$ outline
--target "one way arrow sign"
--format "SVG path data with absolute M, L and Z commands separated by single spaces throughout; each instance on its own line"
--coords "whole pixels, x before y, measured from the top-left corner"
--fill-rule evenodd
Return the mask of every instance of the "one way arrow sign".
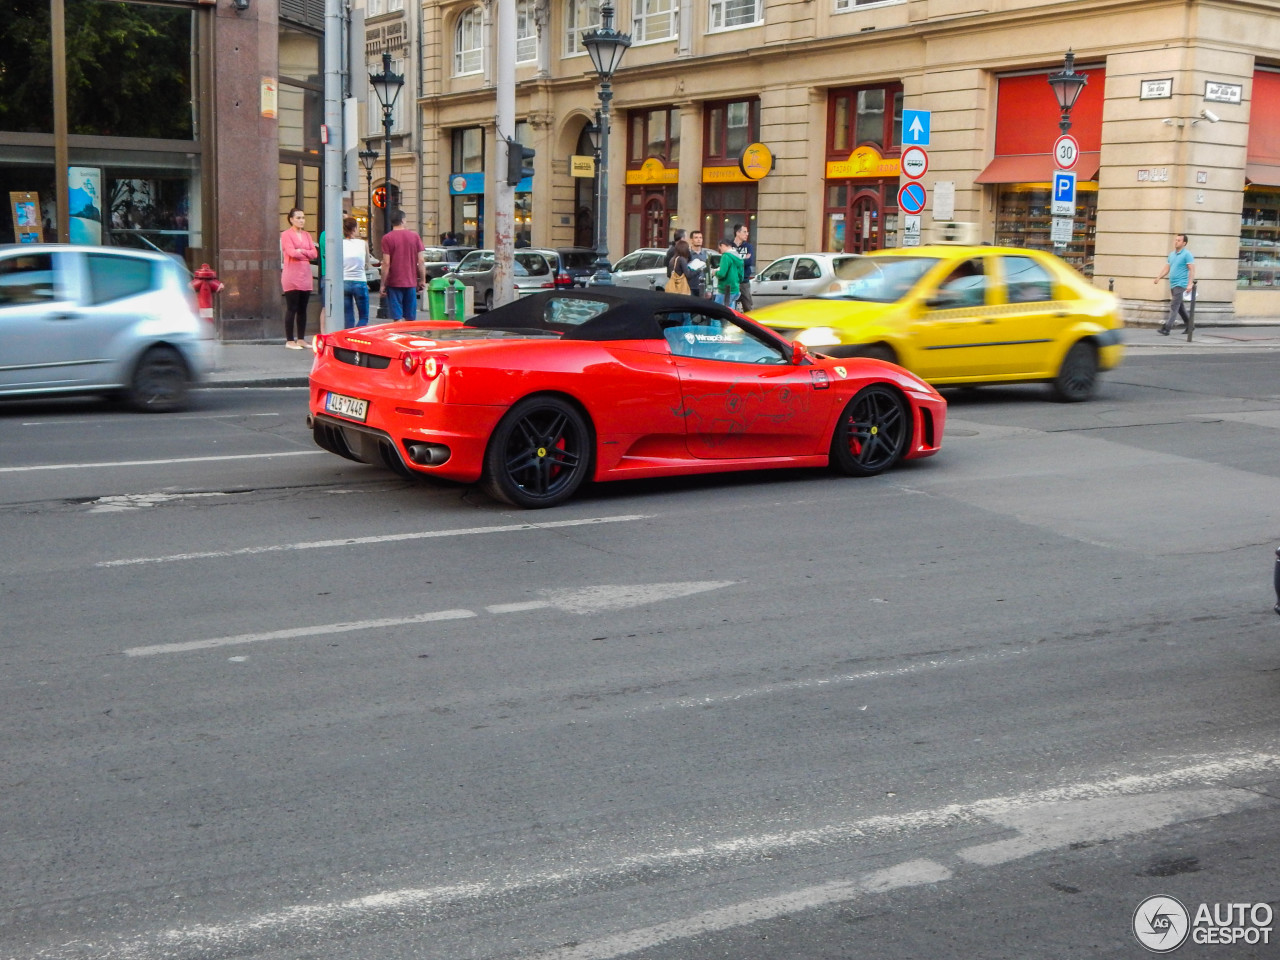
M 904 145 L 928 146 L 930 142 L 931 111 L 904 109 L 902 117 L 903 130 L 902 141 Z

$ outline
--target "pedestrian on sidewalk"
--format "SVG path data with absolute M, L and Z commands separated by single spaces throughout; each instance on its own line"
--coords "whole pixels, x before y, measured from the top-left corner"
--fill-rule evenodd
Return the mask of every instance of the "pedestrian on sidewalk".
M 1180 315 L 1185 329 L 1190 327 L 1190 318 L 1184 303 L 1184 297 L 1189 289 L 1193 298 L 1196 283 L 1194 257 L 1187 248 L 1188 238 L 1185 233 L 1175 234 L 1173 242 L 1174 250 L 1167 257 L 1166 265 L 1154 282 L 1158 283 L 1168 275 L 1170 284 L 1171 304 L 1169 315 L 1158 331 L 1161 335 L 1168 336 Z
M 692 295 L 702 298 L 707 296 L 707 275 L 709 263 L 709 252 L 703 245 L 703 232 L 699 230 L 692 230 L 689 235 L 688 271 L 687 275 Z
M 383 236 L 381 249 L 383 285 L 387 292 L 388 314 L 391 321 L 406 320 L 415 321 L 417 317 L 418 295 L 425 285 L 425 265 L 422 256 L 426 248 L 419 234 L 405 226 L 405 213 L 401 210 L 396 210 L 391 217 L 392 230 Z
M 722 239 L 719 244 L 720 262 L 715 274 L 717 285 L 716 302 L 737 309 L 744 272 L 743 263 L 734 251 L 730 240 Z
M 343 282 L 344 328 L 367 325 L 369 318 L 369 293 L 367 279 L 367 267 L 375 262 L 369 258 L 367 242 L 357 236 L 359 222 L 353 217 L 348 216 L 343 219 L 344 238 L 342 243 L 343 261 Z
M 307 308 L 313 285 L 311 264 L 319 255 L 319 251 L 313 239 L 305 229 L 306 215 L 302 209 L 295 207 L 289 211 L 287 219 L 289 225 L 280 235 L 280 244 L 282 271 L 281 280 L 285 301 L 284 323 L 286 340 L 285 347 L 291 349 L 303 349 L 307 346 L 305 335 Z
M 750 289 L 750 280 L 755 276 L 754 255 L 753 249 L 749 241 L 750 231 L 746 224 L 738 223 L 734 225 L 733 241 L 732 246 L 734 251 L 741 260 L 743 265 L 743 274 L 739 296 L 740 307 L 743 312 L 748 312 L 753 309 L 753 301 Z

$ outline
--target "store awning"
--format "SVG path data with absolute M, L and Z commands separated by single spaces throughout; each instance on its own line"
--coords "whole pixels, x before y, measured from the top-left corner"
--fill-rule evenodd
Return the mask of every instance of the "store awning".
M 1249 184 L 1268 186 L 1280 186 L 1280 165 L 1276 164 L 1249 162 L 1246 165 L 1246 179 Z
M 1011 155 L 995 157 L 973 182 L 981 184 L 1030 183 L 1050 183 L 1056 167 L 1052 155 L 1047 152 L 1043 154 Z M 1096 180 L 1100 164 L 1100 152 L 1081 152 L 1076 166 L 1077 182 Z

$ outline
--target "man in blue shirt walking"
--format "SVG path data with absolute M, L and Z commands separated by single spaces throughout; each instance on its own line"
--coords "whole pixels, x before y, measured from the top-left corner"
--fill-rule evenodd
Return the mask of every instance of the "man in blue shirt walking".
M 1174 251 L 1167 256 L 1167 264 L 1155 281 L 1157 283 L 1165 277 L 1169 276 L 1171 296 L 1171 308 L 1168 318 L 1158 331 L 1161 335 L 1168 335 L 1180 314 L 1185 328 L 1190 326 L 1190 319 L 1183 299 L 1188 289 L 1192 289 L 1194 296 L 1195 278 L 1195 267 L 1194 258 L 1190 251 L 1186 249 L 1188 240 L 1186 234 L 1175 234 L 1174 239 Z

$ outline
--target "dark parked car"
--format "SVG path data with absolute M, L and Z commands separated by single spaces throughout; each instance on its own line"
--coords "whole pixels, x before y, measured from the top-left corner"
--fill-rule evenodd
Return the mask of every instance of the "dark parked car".
M 428 246 L 423 253 L 428 280 L 442 276 L 458 265 L 475 247 L 465 246 Z
M 586 287 L 588 278 L 594 274 L 597 255 L 593 249 L 584 247 L 559 247 L 554 250 L 560 257 L 560 271 L 567 274 L 571 278 L 573 286 Z

